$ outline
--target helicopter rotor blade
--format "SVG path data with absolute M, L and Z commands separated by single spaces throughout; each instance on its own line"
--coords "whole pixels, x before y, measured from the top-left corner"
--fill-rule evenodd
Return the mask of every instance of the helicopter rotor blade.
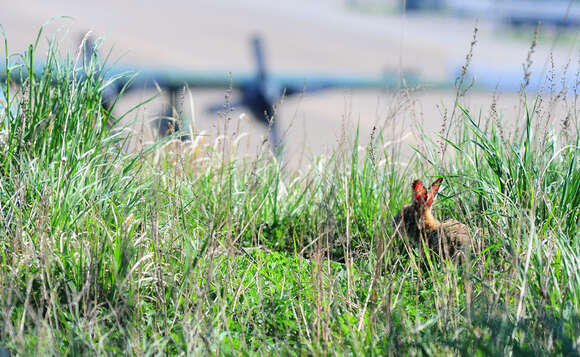
M 265 63 L 263 47 L 262 40 L 259 35 L 254 35 L 252 38 L 252 46 L 254 57 L 256 62 L 257 70 L 257 74 L 258 78 L 262 81 L 266 81 L 267 73 Z
M 85 35 L 81 34 L 80 37 L 80 42 L 83 46 L 82 47 L 83 54 L 84 64 L 88 66 L 91 61 L 91 60 L 96 54 L 96 46 L 94 37 L 90 35 Z

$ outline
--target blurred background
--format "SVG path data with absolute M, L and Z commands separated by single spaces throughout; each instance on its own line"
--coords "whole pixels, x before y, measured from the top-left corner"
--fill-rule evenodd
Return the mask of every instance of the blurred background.
M 374 127 L 385 130 L 385 137 L 402 141 L 405 146 L 417 144 L 414 126 L 420 122 L 427 131 L 438 132 L 456 97 L 455 82 L 470 50 L 474 29 L 478 29 L 468 81 L 475 80 L 473 90 L 461 101 L 475 112 L 488 113 L 494 96 L 498 110 L 509 120 L 517 120 L 518 92 L 524 76 L 523 67 L 539 20 L 542 24 L 532 59 L 530 91 L 540 90 L 551 68 L 562 70 L 569 64 L 568 72 L 574 77 L 578 67 L 580 44 L 580 7 L 577 1 L 495 0 L 321 0 L 317 1 L 219 0 L 113 1 L 30 0 L 22 2 L 4 2 L 0 19 L 8 40 L 8 53 L 24 52 L 29 44 L 34 41 L 40 27 L 52 17 L 69 16 L 53 19 L 46 26 L 38 55 L 42 57 L 48 37 L 55 35 L 63 40 L 63 47 L 76 52 L 81 36 L 88 32 L 105 41 L 99 50 L 102 57 L 110 51 L 109 65 L 135 69 L 142 72 L 210 73 L 223 77 L 240 74 L 253 76 L 260 67 L 250 40 L 257 35 L 261 40 L 265 71 L 270 75 L 284 75 L 305 82 L 318 76 L 378 79 L 393 78 L 398 84 L 403 75 L 409 74 L 425 85 L 404 90 L 389 88 L 354 89 L 346 84 L 327 90 L 275 98 L 276 118 L 288 165 L 298 168 L 312 157 L 330 152 L 346 133 L 352 133 L 356 125 L 360 126 L 361 146 L 369 140 Z M 267 126 L 240 103 L 224 114 L 208 108 L 219 108 L 230 94 L 226 87 L 207 89 L 192 88 L 171 101 L 167 91 L 148 88 L 128 94 L 115 110 L 119 115 L 153 95 L 158 97 L 127 117 L 151 141 L 156 134 L 150 128 L 151 121 L 177 103 L 181 109 L 173 111 L 193 122 L 193 135 L 201 133 L 210 142 L 226 130 L 248 133 L 240 150 L 254 151 L 268 136 Z M 229 100 L 234 104 L 241 93 L 234 90 Z

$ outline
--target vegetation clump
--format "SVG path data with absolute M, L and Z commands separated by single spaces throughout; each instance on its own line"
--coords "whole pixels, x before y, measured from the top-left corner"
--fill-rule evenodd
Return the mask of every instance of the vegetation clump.
M 374 354 L 532 354 L 580 355 L 580 190 L 578 109 L 574 90 L 559 96 L 541 92 L 530 101 L 522 92 L 522 114 L 512 131 L 505 130 L 497 113 L 481 119 L 457 103 L 456 114 L 444 122 L 454 129 L 435 140 L 425 133 L 409 162 L 402 166 L 399 145 L 387 145 L 385 132 L 378 132 L 362 150 L 356 130 L 332 156 L 314 160 L 309 169 L 299 173 L 287 170 L 265 149 L 252 159 L 226 155 L 209 145 L 170 153 L 171 137 L 138 152 L 125 152 L 126 131 L 108 129 L 113 116 L 101 106 L 102 91 L 108 85 L 96 58 L 86 61 L 80 56 L 62 61 L 53 42 L 42 73 L 34 72 L 35 44 L 24 55 L 4 59 L 10 74 L 1 85 L 7 99 L 0 114 L 0 131 L 4 132 L 0 172 L 0 347 L 19 355 L 56 354 L 269 354 L 273 355 Z M 468 251 L 462 265 L 447 259 L 431 259 L 424 265 L 417 246 L 395 229 L 394 215 L 411 200 L 409 186 L 415 177 L 446 177 L 434 207 L 439 218 L 454 219 L 479 228 L 480 249 Z M 551 99 L 565 105 L 567 125 L 547 125 Z

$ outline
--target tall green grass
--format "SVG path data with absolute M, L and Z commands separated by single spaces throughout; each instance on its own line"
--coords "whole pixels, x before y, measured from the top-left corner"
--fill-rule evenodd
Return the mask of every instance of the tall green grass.
M 17 104 L 14 116 L 7 105 L 0 117 L 7 139 L 0 162 L 0 268 L 0 345 L 17 354 L 293 354 L 496 354 L 580 354 L 580 281 L 578 125 L 536 132 L 538 101 L 523 102 L 524 117 L 515 119 L 521 126 L 505 135 L 499 121 L 477 120 L 467 108 L 460 108 L 451 135 L 445 139 L 424 135 L 425 143 L 409 163 L 401 166 L 400 147 L 385 144 L 383 132 L 373 137 L 369 146 L 360 151 L 358 131 L 354 130 L 332 156 L 319 158 L 303 174 L 286 170 L 266 149 L 252 159 L 230 156 L 209 146 L 186 148 L 159 143 L 142 153 L 123 152 L 124 132 L 107 129 L 112 116 L 99 105 L 106 83 L 96 57 L 84 63 L 81 55 L 62 59 L 53 41 L 43 73 L 34 74 L 35 44 L 23 55 L 5 58 L 12 75 L 2 84 L 9 102 Z M 427 269 L 406 237 L 393 232 L 393 216 L 410 198 L 411 179 L 442 175 L 446 183 L 436 207 L 438 217 L 459 219 L 473 227 L 475 245 L 465 266 L 434 259 Z M 450 146 L 442 159 L 440 152 L 442 139 Z M 20 86 L 10 84 L 19 75 Z

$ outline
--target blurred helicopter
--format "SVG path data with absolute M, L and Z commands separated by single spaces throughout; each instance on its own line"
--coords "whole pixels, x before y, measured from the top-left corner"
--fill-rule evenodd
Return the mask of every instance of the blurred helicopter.
M 420 83 L 419 78 L 412 74 L 387 73 L 380 77 L 325 75 L 294 75 L 272 74 L 268 72 L 261 38 L 254 35 L 251 39 L 252 52 L 256 66 L 256 73 L 214 72 L 189 72 L 169 69 L 157 70 L 115 67 L 109 73 L 110 77 L 131 70 L 140 74 L 127 86 L 129 78 L 118 78 L 104 95 L 103 104 L 107 108 L 121 92 L 126 93 L 132 90 L 162 87 L 169 95 L 170 101 L 169 109 L 154 123 L 161 137 L 178 130 L 186 133 L 180 139 L 188 140 L 190 134 L 178 120 L 173 119 L 172 111 L 180 105 L 177 101 L 179 92 L 186 86 L 191 89 L 230 89 L 240 94 L 228 103 L 218 103 L 207 108 L 210 112 L 224 111 L 230 108 L 246 108 L 251 114 L 253 118 L 269 128 L 272 147 L 277 147 L 281 141 L 275 114 L 275 105 L 285 98 L 304 93 L 309 93 L 336 88 L 365 89 L 393 89 L 405 86 L 414 87 Z

